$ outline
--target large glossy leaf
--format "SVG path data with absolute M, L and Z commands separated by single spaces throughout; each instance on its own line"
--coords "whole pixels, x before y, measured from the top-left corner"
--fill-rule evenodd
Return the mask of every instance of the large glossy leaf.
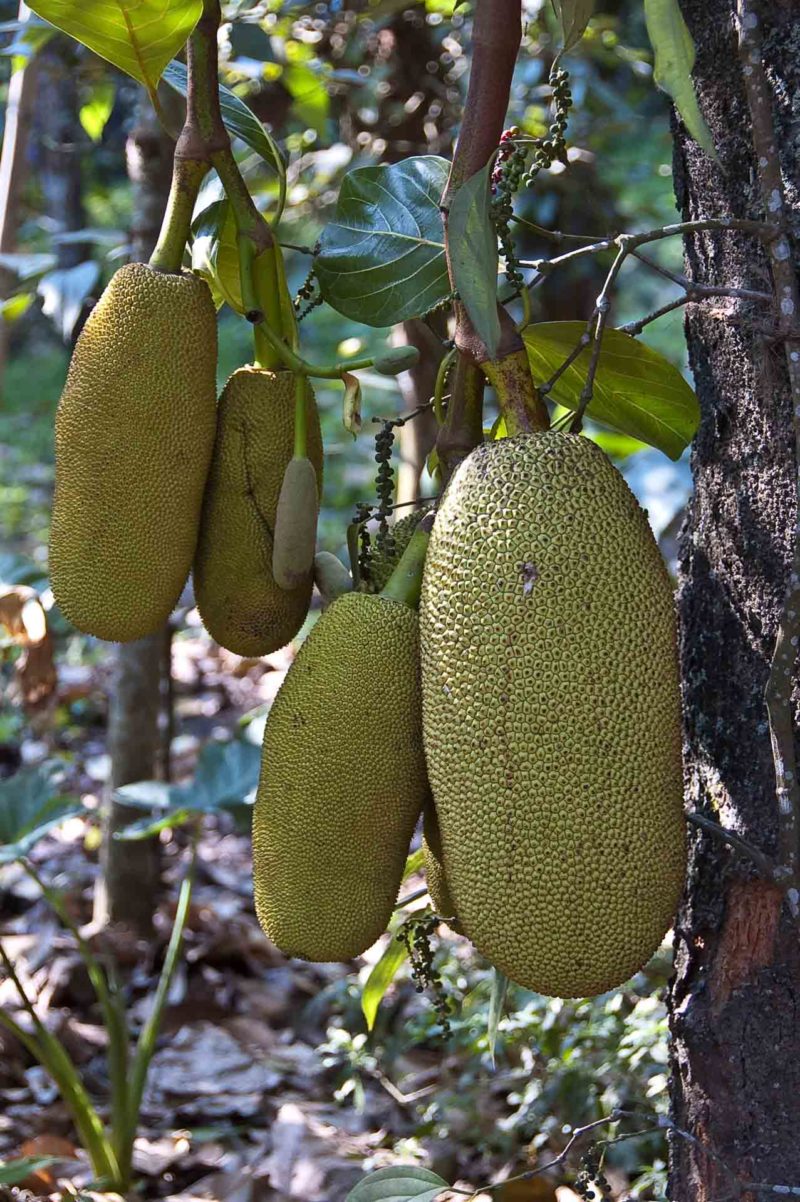
M 236 226 L 233 213 L 227 200 L 220 200 L 214 202 L 198 216 L 193 224 L 192 259 L 192 269 L 204 277 L 208 283 L 218 307 L 226 302 L 236 313 L 243 314 L 244 310 L 241 294 L 240 270 Z
M 203 0 L 91 0 L 32 0 L 30 7 L 40 16 L 143 84 L 152 96 L 167 64 L 186 42 L 202 12 Z
M 645 0 L 644 7 L 648 35 L 654 51 L 654 77 L 656 84 L 670 95 L 689 133 L 713 159 L 717 158 L 711 134 L 700 110 L 691 75 L 695 59 L 695 49 L 692 37 L 684 19 L 677 0 Z
M 263 125 L 249 107 L 235 94 L 223 85 L 219 85 L 220 105 L 223 122 L 230 135 L 239 138 L 255 151 L 276 174 L 280 185 L 279 216 L 285 201 L 285 164 L 276 144 Z M 164 70 L 164 81 L 182 96 L 186 97 L 188 84 L 186 65 L 178 61 L 171 61 Z
M 370 1174 L 359 1182 L 347 1195 L 346 1202 L 433 1202 L 438 1195 L 450 1188 L 447 1182 L 437 1174 L 423 1167 L 398 1165 L 385 1167 Z
M 490 358 L 494 358 L 500 336 L 500 326 L 497 303 L 497 268 L 498 260 L 497 237 L 490 215 L 490 177 L 493 165 L 491 160 L 456 191 L 450 204 L 448 219 L 450 259 L 454 285 L 476 331 L 487 349 Z
M 450 290 L 444 251 L 444 235 L 440 204 L 449 168 L 447 160 L 433 156 L 419 156 L 386 166 L 357 168 L 346 175 L 342 184 L 334 220 L 325 228 L 317 261 L 317 274 L 324 300 L 343 315 L 372 326 L 387 326 L 422 314 L 446 297 Z
M 361 1005 L 367 1024 L 368 1030 L 372 1030 L 381 1001 L 400 968 L 409 955 L 406 943 L 396 937 L 394 930 L 381 957 L 373 967 L 362 991 Z
M 77 799 L 63 796 L 59 790 L 60 764 L 49 762 L 35 767 L 25 768 L 0 783 L 0 864 L 11 862 L 27 854 L 37 841 L 55 827 L 81 811 L 82 807 Z
M 567 52 L 579 43 L 585 31 L 594 9 L 594 0 L 551 0 L 561 27 L 563 53 Z
M 676 367 L 652 348 L 621 331 L 609 330 L 604 337 L 588 415 L 601 423 L 659 449 L 673 459 L 678 459 L 696 432 L 699 416 L 698 402 L 693 390 Z M 534 381 L 541 383 L 550 378 L 578 344 L 585 329 L 583 322 L 553 322 L 531 325 L 523 332 Z M 576 410 L 585 381 L 591 350 L 587 347 L 554 385 L 549 397 L 571 410 Z
M 259 746 L 247 740 L 235 740 L 229 743 L 209 743 L 202 750 L 193 780 L 188 784 L 175 786 L 156 781 L 143 781 L 119 787 L 114 794 L 122 803 L 158 813 L 157 818 L 149 817 L 131 824 L 116 836 L 127 840 L 151 837 L 164 828 L 178 826 L 197 814 L 213 812 L 222 809 L 236 809 L 251 802 L 258 782 L 261 755 Z

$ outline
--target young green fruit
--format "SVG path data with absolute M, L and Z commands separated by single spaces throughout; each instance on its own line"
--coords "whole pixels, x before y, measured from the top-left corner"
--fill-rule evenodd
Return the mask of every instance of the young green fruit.
M 375 357 L 373 365 L 377 373 L 389 376 L 395 376 L 415 366 L 420 360 L 419 350 L 413 346 L 406 345 L 393 348 Z
M 313 569 L 319 501 L 315 469 L 308 458 L 292 458 L 287 465 L 282 484 L 276 512 L 272 564 L 274 578 L 279 587 L 285 590 L 291 590 L 303 584 Z
M 238 655 L 257 656 L 271 653 L 289 642 L 298 632 L 308 612 L 312 589 L 312 567 L 298 585 L 287 592 L 277 584 L 272 573 L 273 537 L 281 485 L 294 448 L 295 380 L 291 372 L 274 372 L 248 367 L 237 370 L 228 381 L 220 398 L 216 438 L 200 524 L 200 533 L 194 565 L 194 586 L 199 611 L 209 633 L 221 644 Z M 310 385 L 307 398 L 308 453 L 318 481 L 322 480 L 323 457 L 319 418 Z
M 91 313 L 75 347 L 56 417 L 56 476 L 50 544 L 50 576 L 55 598 L 68 619 L 80 630 L 107 640 L 128 641 L 150 635 L 166 621 L 186 582 L 196 544 L 203 493 L 214 437 L 216 401 L 216 314 L 207 284 L 191 274 L 171 275 L 136 262 L 119 268 Z
M 683 887 L 685 864 L 680 709 L 675 622 L 671 584 L 643 510 L 604 453 L 586 438 L 552 432 L 506 439 L 479 447 L 459 466 L 440 505 L 425 567 L 420 607 L 425 750 L 450 890 L 461 926 L 480 951 L 509 978 L 541 993 L 563 997 L 590 996 L 618 986 L 649 960 L 671 922 Z
M 353 583 L 350 573 L 338 557 L 329 552 L 321 551 L 316 554 L 314 560 L 314 582 L 322 597 L 324 605 L 330 604 L 338 597 L 353 590 Z
M 428 791 L 422 747 L 418 646 L 418 615 L 401 598 L 351 593 L 339 597 L 321 616 L 297 655 L 275 700 L 266 724 L 261 773 L 253 820 L 254 887 L 257 915 L 268 937 L 288 955 L 316 961 L 348 960 L 364 952 L 386 929 L 399 892 L 410 839 Z

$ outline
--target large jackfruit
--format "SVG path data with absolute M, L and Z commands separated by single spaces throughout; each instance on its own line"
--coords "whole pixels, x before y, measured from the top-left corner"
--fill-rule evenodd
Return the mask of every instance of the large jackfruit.
M 55 598 L 70 621 L 79 629 L 107 640 L 130 641 L 153 632 L 166 621 L 184 586 L 195 550 L 203 491 L 214 439 L 216 400 L 216 313 L 207 284 L 195 275 L 163 273 L 136 262 L 120 268 L 109 283 L 78 339 L 56 415 L 56 476 L 50 547 L 50 575 Z
M 206 491 L 194 568 L 195 595 L 202 620 L 212 637 L 235 654 L 257 656 L 271 653 L 289 642 L 298 632 L 308 612 L 314 577 L 310 570 L 306 581 L 291 590 L 280 589 L 273 576 L 272 561 L 275 517 L 284 474 L 294 450 L 295 378 L 289 371 L 276 373 L 247 366 L 232 373 L 220 397 L 217 432 Z M 308 455 L 314 467 L 321 492 L 323 456 L 319 417 L 310 385 L 307 398 Z
M 410 840 L 428 790 L 422 748 L 417 611 L 384 596 L 349 593 L 336 599 L 317 622 L 292 665 L 270 711 L 264 738 L 261 774 L 253 820 L 254 886 L 257 914 L 266 934 L 288 955 L 319 961 L 348 960 L 364 952 L 386 929 L 399 891 Z
M 549 432 L 482 445 L 459 466 L 440 505 L 425 566 L 420 610 L 425 751 L 442 838 L 444 868 L 460 923 L 480 951 L 511 979 L 544 994 L 566 997 L 593 996 L 618 985 L 640 968 L 657 948 L 674 915 L 685 875 L 679 690 L 673 598 L 668 576 L 645 516 L 619 473 L 596 445 L 577 435 Z
M 455 906 L 448 885 L 444 868 L 441 838 L 438 821 L 432 797 L 428 798 L 424 808 L 423 834 L 422 847 L 426 884 L 433 909 L 441 918 L 451 920 L 449 924 L 455 929 L 460 929 L 457 921 Z

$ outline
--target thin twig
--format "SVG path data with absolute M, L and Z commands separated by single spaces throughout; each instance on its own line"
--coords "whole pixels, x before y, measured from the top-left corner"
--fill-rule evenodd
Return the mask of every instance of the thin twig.
M 768 856 L 735 833 L 723 827 L 704 815 L 694 812 L 687 815 L 687 821 L 691 824 L 696 826 L 718 840 L 732 847 L 754 863 L 764 877 L 769 880 L 775 880 L 776 867 Z
M 787 883 L 787 899 L 794 917 L 800 914 L 800 792 L 795 751 L 792 695 L 800 630 L 800 340 L 792 330 L 800 314 L 800 289 L 792 258 L 791 248 L 783 227 L 786 220 L 785 194 L 774 127 L 771 93 L 763 63 L 760 15 L 752 0 L 736 0 L 736 23 L 739 51 L 744 68 L 742 73 L 752 124 L 754 149 L 764 209 L 780 224 L 781 232 L 768 247 L 779 321 L 785 332 L 785 350 L 792 405 L 795 451 L 796 507 L 793 554 L 765 697 L 768 714 L 779 814 L 778 861 Z
M 617 327 L 619 331 L 635 336 L 639 335 L 645 327 L 654 321 L 688 304 L 702 303 L 706 299 L 724 297 L 772 304 L 774 297 L 769 293 L 758 292 L 754 290 L 720 286 L 694 284 L 687 280 L 682 282 L 676 275 L 672 280 L 685 288 L 685 294 L 669 302 L 641 318 Z

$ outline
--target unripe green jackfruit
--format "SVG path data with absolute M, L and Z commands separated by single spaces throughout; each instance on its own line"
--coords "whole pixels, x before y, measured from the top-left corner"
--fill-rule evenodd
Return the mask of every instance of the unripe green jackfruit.
M 620 985 L 655 952 L 673 917 L 683 885 L 685 868 L 680 712 L 675 622 L 671 584 L 646 518 L 620 474 L 597 445 L 577 435 L 549 432 L 506 439 L 479 447 L 459 466 L 440 505 L 425 566 L 420 613 L 425 750 L 440 829 L 447 880 L 461 925 L 478 949 L 509 978 L 541 993 L 564 997 L 591 996 Z
M 216 401 L 216 313 L 207 284 L 195 275 L 163 273 L 136 262 L 119 268 L 91 313 L 75 347 L 56 417 L 56 476 L 50 546 L 50 575 L 55 598 L 69 620 L 79 629 L 110 641 L 129 641 L 152 633 L 166 621 L 186 582 L 195 548 L 203 493 L 214 437 Z
M 308 612 L 312 589 L 312 570 L 298 587 L 284 591 L 275 581 L 272 568 L 273 536 L 278 501 L 286 468 L 294 453 L 295 377 L 289 372 L 276 373 L 248 366 L 234 372 L 226 384 L 219 402 L 217 432 L 206 491 L 194 568 L 195 595 L 202 620 L 212 637 L 237 655 L 252 656 L 266 655 L 285 645 L 297 634 Z M 323 454 L 319 418 L 310 385 L 307 404 L 308 453 L 321 489 Z
M 383 596 L 349 593 L 338 598 L 322 615 L 298 653 L 275 700 L 266 725 L 261 773 L 253 820 L 254 886 L 257 914 L 266 934 L 288 955 L 319 961 L 348 960 L 364 952 L 385 931 L 398 895 L 411 836 L 427 793 L 421 734 L 421 706 L 418 658 L 418 614 L 406 605 Z
M 432 797 L 429 797 L 424 808 L 423 835 L 422 846 L 426 883 L 433 910 L 443 919 L 456 919 L 455 905 L 448 886 L 444 867 L 440 830 Z M 460 929 L 456 920 L 449 924 L 455 929 Z

